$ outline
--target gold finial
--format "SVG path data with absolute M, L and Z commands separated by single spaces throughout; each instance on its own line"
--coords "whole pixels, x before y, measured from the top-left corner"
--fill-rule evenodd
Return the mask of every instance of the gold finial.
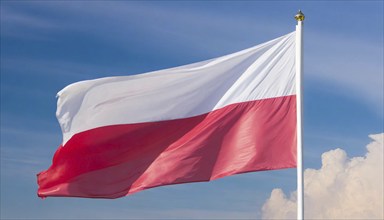
M 297 14 L 295 15 L 295 19 L 298 21 L 303 21 L 305 18 L 304 14 L 300 11 L 302 10 L 299 10 Z

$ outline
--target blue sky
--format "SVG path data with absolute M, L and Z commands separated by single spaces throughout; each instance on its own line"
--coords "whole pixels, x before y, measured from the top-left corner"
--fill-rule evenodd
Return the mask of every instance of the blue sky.
M 296 186 L 296 173 L 294 169 L 252 173 L 224 178 L 208 183 L 196 183 L 156 188 L 115 200 L 101 200 L 66 198 L 50 198 L 43 200 L 36 196 L 36 174 L 48 168 L 52 157 L 62 139 L 60 129 L 55 117 L 56 103 L 55 94 L 68 84 L 82 80 L 108 76 L 136 74 L 205 60 L 244 49 L 294 31 L 296 22 L 293 17 L 299 8 L 306 14 L 304 30 L 304 155 L 305 167 L 318 168 L 321 164 L 321 153 L 340 146 L 351 156 L 365 155 L 365 146 L 369 141 L 368 134 L 383 133 L 383 1 L 213 1 L 145 1 L 1 1 L 1 214 L 1 218 L 211 218 L 260 218 L 261 207 L 274 188 L 281 188 L 285 191 L 293 191 Z

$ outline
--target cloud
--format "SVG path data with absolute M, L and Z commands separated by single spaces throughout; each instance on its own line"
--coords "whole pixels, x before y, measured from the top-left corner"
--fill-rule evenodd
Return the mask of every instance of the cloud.
M 347 153 L 341 149 L 337 149 L 326 152 L 322 154 L 322 167 L 319 169 L 306 169 L 304 174 L 305 202 L 305 218 L 310 219 L 384 219 L 383 200 L 383 156 L 384 134 L 369 135 L 373 141 L 367 145 L 367 154 L 363 157 L 358 157 L 348 158 Z M 270 198 L 265 202 L 262 208 L 262 215 L 263 219 L 296 219 L 296 191 L 291 193 L 289 197 L 280 189 L 274 189 L 271 194 Z

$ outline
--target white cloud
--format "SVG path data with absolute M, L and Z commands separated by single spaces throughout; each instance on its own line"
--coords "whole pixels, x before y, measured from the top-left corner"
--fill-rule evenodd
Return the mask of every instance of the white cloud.
M 304 174 L 305 202 L 305 218 L 310 219 L 384 219 L 383 190 L 383 155 L 384 133 L 370 136 L 373 140 L 367 147 L 367 154 L 363 157 L 357 157 L 349 158 L 344 150 L 340 149 L 333 150 L 323 153 L 322 158 L 322 166 L 319 170 L 313 169 L 306 169 Z M 288 198 L 281 189 L 274 189 L 271 194 L 270 198 L 264 204 L 262 210 L 262 215 L 263 219 L 296 219 L 296 192 L 292 192 Z

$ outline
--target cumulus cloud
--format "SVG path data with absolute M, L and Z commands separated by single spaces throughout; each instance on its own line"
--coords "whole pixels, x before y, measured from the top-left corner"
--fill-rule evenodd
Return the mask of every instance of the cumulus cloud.
M 326 152 L 322 154 L 322 167 L 319 169 L 306 169 L 304 173 L 304 180 L 305 218 L 310 219 L 384 219 L 383 190 L 383 155 L 384 133 L 369 136 L 373 141 L 367 145 L 367 154 L 363 157 L 358 157 L 348 158 L 347 153 L 341 149 L 337 149 Z M 266 201 L 262 208 L 262 215 L 263 219 L 296 219 L 296 192 L 292 192 L 288 197 L 281 189 L 274 189 L 271 194 L 270 198 Z

